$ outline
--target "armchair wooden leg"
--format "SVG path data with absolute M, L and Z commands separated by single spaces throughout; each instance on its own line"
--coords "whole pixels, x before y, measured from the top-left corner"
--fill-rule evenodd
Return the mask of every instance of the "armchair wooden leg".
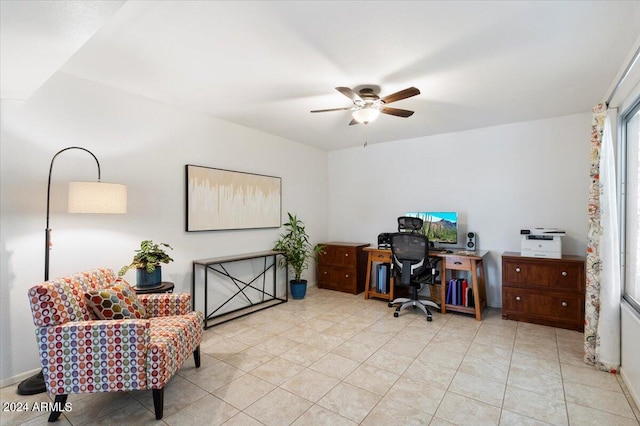
M 51 413 L 48 419 L 48 422 L 56 422 L 59 417 L 61 413 L 64 408 L 68 395 L 66 394 L 60 394 L 55 396 L 54 405 Z
M 159 389 L 152 389 L 154 405 L 156 421 L 162 419 L 163 415 L 164 392 L 163 388 Z
M 197 346 L 195 350 L 193 352 L 195 364 L 196 368 L 199 368 L 201 364 L 200 351 L 200 346 Z

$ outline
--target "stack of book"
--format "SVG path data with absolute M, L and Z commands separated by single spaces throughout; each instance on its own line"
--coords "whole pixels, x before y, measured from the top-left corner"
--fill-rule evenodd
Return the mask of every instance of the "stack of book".
M 391 265 L 387 263 L 380 263 L 372 265 L 372 274 L 371 285 L 372 289 L 381 294 L 388 294 L 390 289 L 390 283 Z
M 446 304 L 456 305 L 474 308 L 474 299 L 473 288 L 468 283 L 466 279 L 458 279 L 449 280 L 446 293 Z

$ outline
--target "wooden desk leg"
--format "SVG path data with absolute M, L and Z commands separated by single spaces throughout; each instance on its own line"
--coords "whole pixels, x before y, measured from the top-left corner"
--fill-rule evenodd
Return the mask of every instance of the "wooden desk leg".
M 443 259 L 442 262 L 441 277 L 442 275 L 441 282 L 441 314 L 446 314 L 446 289 L 447 285 L 446 272 L 446 259 Z
M 372 257 L 372 253 L 370 252 L 368 253 L 367 266 L 365 283 L 365 287 L 364 296 L 365 300 L 370 298 L 369 297 L 370 281 L 371 277 Z
M 486 289 L 486 285 L 484 269 L 483 262 L 484 261 L 480 260 L 478 266 L 480 269 L 480 275 L 479 279 L 480 293 L 482 298 L 483 304 L 482 303 L 483 308 L 487 307 Z
M 480 290 L 478 272 L 478 263 L 480 263 L 480 269 L 484 275 L 483 267 L 481 262 L 474 261 L 472 264 L 472 276 L 473 292 L 475 300 L 475 316 L 476 320 L 481 321 L 482 317 L 483 300 L 483 296 Z

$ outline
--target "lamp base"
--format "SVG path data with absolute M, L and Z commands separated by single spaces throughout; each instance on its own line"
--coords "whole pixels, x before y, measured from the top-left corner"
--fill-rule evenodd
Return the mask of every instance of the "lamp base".
M 46 387 L 42 371 L 26 379 L 19 384 L 17 388 L 17 393 L 20 395 L 33 395 L 46 392 Z

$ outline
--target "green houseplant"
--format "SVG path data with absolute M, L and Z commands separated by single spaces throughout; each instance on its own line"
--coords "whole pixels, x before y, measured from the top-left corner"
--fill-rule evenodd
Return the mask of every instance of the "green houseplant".
M 141 242 L 140 249 L 136 250 L 131 264 L 123 266 L 117 275 L 122 276 L 130 269 L 136 269 L 136 283 L 137 287 L 152 287 L 158 285 L 162 282 L 161 269 L 160 263 L 167 264 L 173 260 L 165 251 L 162 247 L 174 250 L 171 246 L 165 243 L 157 244 L 150 240 L 145 240 Z
M 285 232 L 281 234 L 279 238 L 274 245 L 273 250 L 282 252 L 285 257 L 280 259 L 280 266 L 284 268 L 286 264 L 293 273 L 293 278 L 290 282 L 292 298 L 297 299 L 303 299 L 306 293 L 307 280 L 302 278 L 302 274 L 309 266 L 311 260 L 315 258 L 322 251 L 323 247 L 319 245 L 313 247 L 311 244 L 303 222 L 294 215 L 288 213 L 288 222 L 284 224 Z

